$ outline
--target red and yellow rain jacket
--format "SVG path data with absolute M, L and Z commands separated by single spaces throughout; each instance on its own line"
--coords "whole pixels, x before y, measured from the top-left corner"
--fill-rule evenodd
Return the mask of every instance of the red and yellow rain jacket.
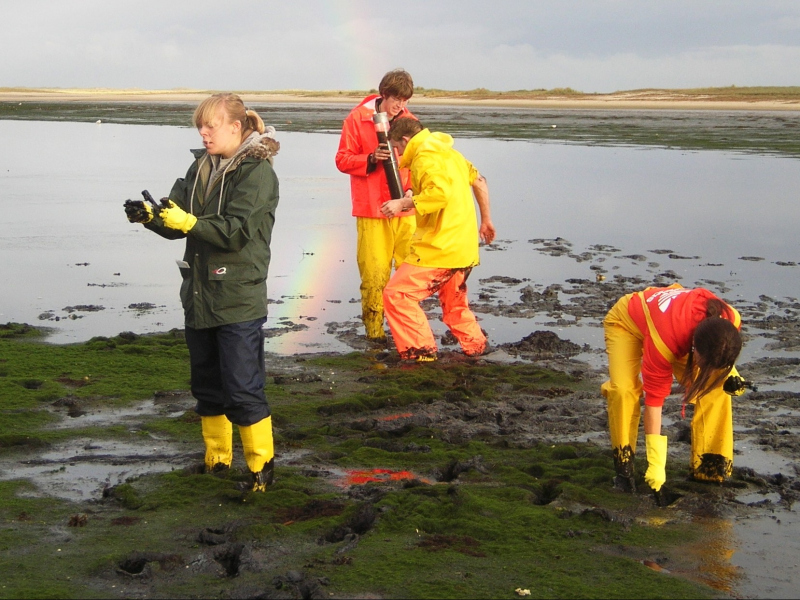
M 352 215 L 356 217 L 386 218 L 380 211 L 381 204 L 391 199 L 389 188 L 383 166 L 379 164 L 371 167 L 368 163 L 368 157 L 378 146 L 373 120 L 376 102 L 380 95 L 370 95 L 351 111 L 344 121 L 338 150 L 335 157 L 336 166 L 342 172 L 350 175 L 352 206 Z M 410 188 L 409 173 L 407 169 L 399 169 L 404 191 Z M 395 118 L 408 117 L 417 118 L 405 107 Z M 407 216 L 415 214 L 410 211 L 402 216 Z
M 642 367 L 642 381 L 645 394 L 645 406 L 662 406 L 665 398 L 670 394 L 673 380 L 673 361 L 682 361 L 688 354 L 691 349 L 694 332 L 699 322 L 706 318 L 706 307 L 708 299 L 718 299 L 711 291 L 701 288 L 668 287 L 670 288 L 650 288 L 633 295 L 628 306 L 628 312 L 644 337 Z M 655 339 L 648 323 L 648 315 L 656 333 L 673 357 L 668 357 L 658 348 L 659 342 Z M 733 308 L 728 305 L 730 312 L 727 317 L 738 329 L 740 326 L 740 314 Z M 644 296 L 647 314 L 640 299 L 640 295 Z

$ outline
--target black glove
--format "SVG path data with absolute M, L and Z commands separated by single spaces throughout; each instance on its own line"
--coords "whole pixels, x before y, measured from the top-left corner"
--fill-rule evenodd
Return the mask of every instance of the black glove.
M 129 222 L 134 223 L 149 223 L 153 218 L 153 212 L 149 204 L 139 200 L 127 200 L 124 204 L 124 208 Z
M 753 391 L 757 391 L 757 387 L 751 382 L 746 380 L 739 376 L 731 375 L 725 381 L 723 385 L 723 391 L 732 396 L 738 396 L 744 393 L 745 389 L 750 389 Z

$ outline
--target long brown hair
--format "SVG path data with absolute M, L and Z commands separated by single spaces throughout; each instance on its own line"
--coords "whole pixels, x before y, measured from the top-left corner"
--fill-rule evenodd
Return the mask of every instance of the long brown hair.
M 694 399 L 699 399 L 720 385 L 728 377 L 742 349 L 742 340 L 740 332 L 731 321 L 734 315 L 730 307 L 719 299 L 708 299 L 706 310 L 706 318 L 699 323 L 693 334 L 693 342 L 681 383 L 685 387 L 684 405 Z

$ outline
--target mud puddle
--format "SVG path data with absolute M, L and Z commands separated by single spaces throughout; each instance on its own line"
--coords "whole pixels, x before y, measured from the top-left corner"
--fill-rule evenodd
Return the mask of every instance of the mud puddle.
M 101 499 L 104 488 L 115 486 L 131 478 L 147 474 L 164 472 L 183 467 L 193 460 L 202 460 L 202 455 L 195 448 L 191 453 L 178 446 L 150 438 L 139 443 L 79 438 L 52 447 L 45 452 L 25 457 L 4 458 L 0 463 L 0 480 L 28 479 L 36 486 L 38 493 L 76 502 Z
M 750 468 L 759 473 L 775 474 L 778 473 L 794 476 L 798 475 L 797 467 L 798 463 L 794 460 L 784 457 L 774 452 L 759 446 L 757 437 L 738 440 L 735 446 L 734 455 L 735 464 L 742 467 Z
M 178 418 L 194 408 L 195 400 L 186 392 L 160 392 L 153 397 L 126 407 L 110 407 L 99 405 L 83 405 L 74 399 L 58 400 L 49 409 L 62 418 L 50 428 L 59 430 L 123 425 L 140 440 L 97 439 L 88 437 L 79 437 L 22 455 L 10 454 L 0 458 L 0 480 L 29 479 L 36 487 L 35 495 L 47 495 L 74 502 L 98 500 L 103 497 L 103 490 L 143 475 L 167 472 L 203 463 L 203 450 L 198 427 L 198 440 L 196 444 L 178 444 L 169 442 L 141 429 L 141 424 L 154 417 Z M 276 464 L 295 464 L 308 452 L 301 449 L 294 449 L 275 456 Z
M 745 576 L 737 581 L 733 587 L 740 597 L 761 598 L 796 598 L 798 594 L 798 569 L 800 565 L 800 538 L 797 534 L 800 529 L 800 512 L 795 508 L 770 511 L 756 517 L 739 518 L 733 524 L 732 532 L 730 564 L 744 572 Z
M 46 451 L 23 457 L 6 457 L 0 461 L 0 480 L 27 479 L 35 485 L 37 490 L 33 495 L 46 495 L 74 502 L 101 500 L 104 490 L 140 476 L 166 472 L 202 464 L 203 454 L 200 441 L 196 444 L 172 444 L 148 436 L 147 440 L 139 442 L 124 442 L 117 440 L 96 440 L 88 438 L 79 438 L 55 445 Z M 295 464 L 308 452 L 297 450 L 275 454 L 276 465 Z M 347 479 L 347 473 L 330 473 L 330 479 L 337 481 Z
M 181 404 L 176 403 L 165 406 L 152 398 L 129 407 L 113 408 L 100 407 L 92 408 L 82 407 L 76 402 L 67 403 L 61 402 L 54 407 L 55 412 L 63 412 L 63 408 L 66 404 L 66 418 L 52 425 L 53 429 L 73 429 L 85 427 L 99 427 L 113 425 L 135 426 L 145 417 L 158 415 L 172 418 L 182 415 L 194 402 L 185 401 Z

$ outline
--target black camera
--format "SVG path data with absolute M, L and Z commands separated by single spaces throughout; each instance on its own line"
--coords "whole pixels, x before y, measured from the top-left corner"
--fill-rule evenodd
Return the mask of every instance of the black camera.
M 126 200 L 124 204 L 124 208 L 130 222 L 137 223 L 147 223 L 152 219 L 152 215 L 158 213 L 161 209 L 169 206 L 167 198 L 162 199 L 160 204 L 156 202 L 147 189 L 141 192 L 145 200 L 151 207 L 150 212 L 146 207 L 144 202 L 140 200 Z

